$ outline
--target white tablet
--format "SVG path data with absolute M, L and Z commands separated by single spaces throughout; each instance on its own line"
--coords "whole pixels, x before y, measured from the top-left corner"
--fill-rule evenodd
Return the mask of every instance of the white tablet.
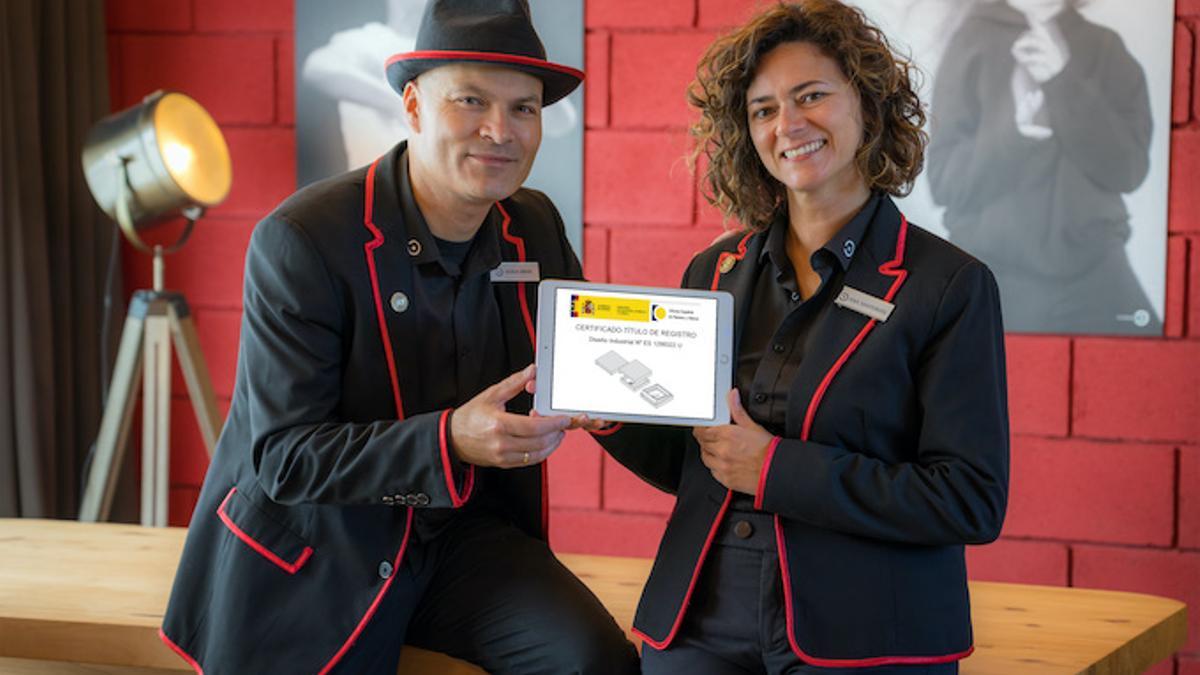
M 538 300 L 536 410 L 543 415 L 586 413 L 594 419 L 671 425 L 706 426 L 727 424 L 730 420 L 726 396 L 732 385 L 732 348 L 733 298 L 729 293 L 691 290 L 612 285 L 549 279 L 540 283 Z

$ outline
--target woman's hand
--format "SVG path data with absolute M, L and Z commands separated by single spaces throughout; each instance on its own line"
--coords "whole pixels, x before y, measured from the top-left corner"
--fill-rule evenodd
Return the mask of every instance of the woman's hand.
M 727 398 L 733 424 L 713 427 L 695 427 L 693 433 L 700 445 L 703 461 L 717 481 L 729 489 L 756 496 L 760 476 L 768 447 L 773 439 L 772 435 L 754 421 L 742 407 L 737 389 L 730 390 Z

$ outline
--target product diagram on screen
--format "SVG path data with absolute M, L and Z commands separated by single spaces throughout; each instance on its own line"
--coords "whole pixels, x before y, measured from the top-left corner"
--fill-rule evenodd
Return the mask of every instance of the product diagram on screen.
M 653 372 L 649 367 L 637 360 L 628 361 L 615 351 L 610 350 L 595 360 L 596 365 L 610 375 L 619 374 L 621 383 L 634 392 L 640 391 L 640 397 L 658 409 L 675 398 L 665 387 L 658 383 L 647 385 Z

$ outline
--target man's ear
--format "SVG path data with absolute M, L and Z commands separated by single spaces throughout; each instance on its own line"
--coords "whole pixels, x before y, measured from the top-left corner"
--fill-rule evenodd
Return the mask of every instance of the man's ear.
M 406 123 L 410 130 L 414 133 L 420 133 L 420 93 L 415 78 L 406 84 L 402 94 L 403 110 Z

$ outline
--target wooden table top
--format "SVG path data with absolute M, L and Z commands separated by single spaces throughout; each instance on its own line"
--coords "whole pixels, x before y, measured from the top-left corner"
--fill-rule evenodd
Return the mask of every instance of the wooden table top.
M 71 521 L 0 519 L 0 657 L 86 662 L 184 670 L 186 664 L 161 644 L 157 634 L 186 531 L 181 528 L 152 529 L 129 525 L 79 523 Z M 970 582 L 976 650 L 960 667 L 964 675 L 1112 674 L 1138 672 L 1171 655 L 1186 642 L 1186 605 L 1176 600 L 1134 593 L 989 582 Z M 629 627 L 651 561 L 647 559 L 563 554 L 559 557 L 599 596 L 620 625 Z

